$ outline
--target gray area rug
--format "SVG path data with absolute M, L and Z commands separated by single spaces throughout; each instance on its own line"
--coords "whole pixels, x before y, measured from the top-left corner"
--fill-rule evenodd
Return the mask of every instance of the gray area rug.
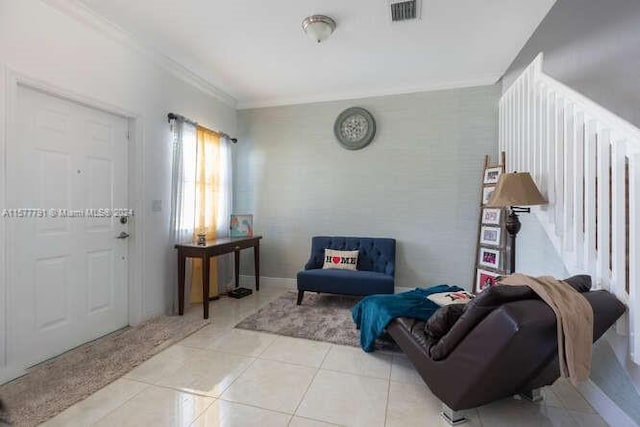
M 297 292 L 289 292 L 265 306 L 256 313 L 249 316 L 236 325 L 236 328 L 267 332 L 281 335 L 356 347 L 360 347 L 360 335 L 351 316 L 351 309 L 361 298 L 335 295 L 306 293 L 300 306 L 296 305 Z M 376 350 L 399 351 L 399 349 L 390 337 L 385 335 L 376 341 Z
M 34 426 L 47 420 L 114 381 L 154 355 L 210 323 L 202 318 L 202 310 L 192 310 L 183 316 L 163 316 L 152 319 L 132 328 L 126 328 L 71 350 L 55 358 L 35 366 L 25 375 L 0 387 L 0 396 L 8 411 L 9 420 L 12 426 Z

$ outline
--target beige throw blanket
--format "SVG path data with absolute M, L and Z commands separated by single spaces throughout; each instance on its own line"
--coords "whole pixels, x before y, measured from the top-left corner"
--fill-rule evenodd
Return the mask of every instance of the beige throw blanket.
M 525 285 L 531 288 L 546 303 L 552 308 L 557 318 L 558 350 L 560 370 L 563 377 L 569 377 L 574 386 L 581 381 L 587 380 L 590 374 L 593 337 L 593 310 L 588 301 L 577 291 L 569 285 L 557 280 L 551 276 L 533 277 L 521 274 L 515 274 L 505 277 L 498 281 L 500 285 L 520 286 Z

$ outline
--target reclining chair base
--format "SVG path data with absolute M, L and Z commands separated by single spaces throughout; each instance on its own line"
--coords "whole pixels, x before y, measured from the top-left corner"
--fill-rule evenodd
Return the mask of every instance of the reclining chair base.
M 443 403 L 442 406 L 441 416 L 451 425 L 454 426 L 460 425 L 467 422 L 468 420 L 464 415 L 463 411 L 455 411 Z
M 521 397 L 534 403 L 537 403 L 543 401 L 542 390 L 541 388 L 537 388 L 527 392 L 523 393 L 520 394 Z

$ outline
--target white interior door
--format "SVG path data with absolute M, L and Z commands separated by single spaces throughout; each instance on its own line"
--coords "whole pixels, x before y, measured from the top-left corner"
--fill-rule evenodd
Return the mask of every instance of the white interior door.
M 18 89 L 16 115 L 16 137 L 7 144 L 7 206 L 12 209 L 37 208 L 45 211 L 28 212 L 8 211 L 8 215 L 27 215 L 7 219 L 9 359 L 25 368 L 122 327 L 128 325 L 127 292 L 127 239 L 117 239 L 118 234 L 128 232 L 128 225 L 106 212 L 97 209 L 127 208 L 127 119 L 21 86 Z M 106 217 L 89 217 L 87 209 L 93 209 Z M 68 216 L 58 209 L 67 209 Z

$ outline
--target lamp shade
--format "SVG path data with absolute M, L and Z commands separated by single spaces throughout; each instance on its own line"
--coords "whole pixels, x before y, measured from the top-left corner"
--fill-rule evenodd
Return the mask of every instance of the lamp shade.
M 522 173 L 515 172 L 501 175 L 495 190 L 488 201 L 487 206 L 492 207 L 526 206 L 547 204 L 547 202 L 539 191 L 530 174 L 526 172 Z
M 319 43 L 327 39 L 332 34 L 336 27 L 335 21 L 330 17 L 322 15 L 314 15 L 303 19 L 302 28 L 309 37 Z

